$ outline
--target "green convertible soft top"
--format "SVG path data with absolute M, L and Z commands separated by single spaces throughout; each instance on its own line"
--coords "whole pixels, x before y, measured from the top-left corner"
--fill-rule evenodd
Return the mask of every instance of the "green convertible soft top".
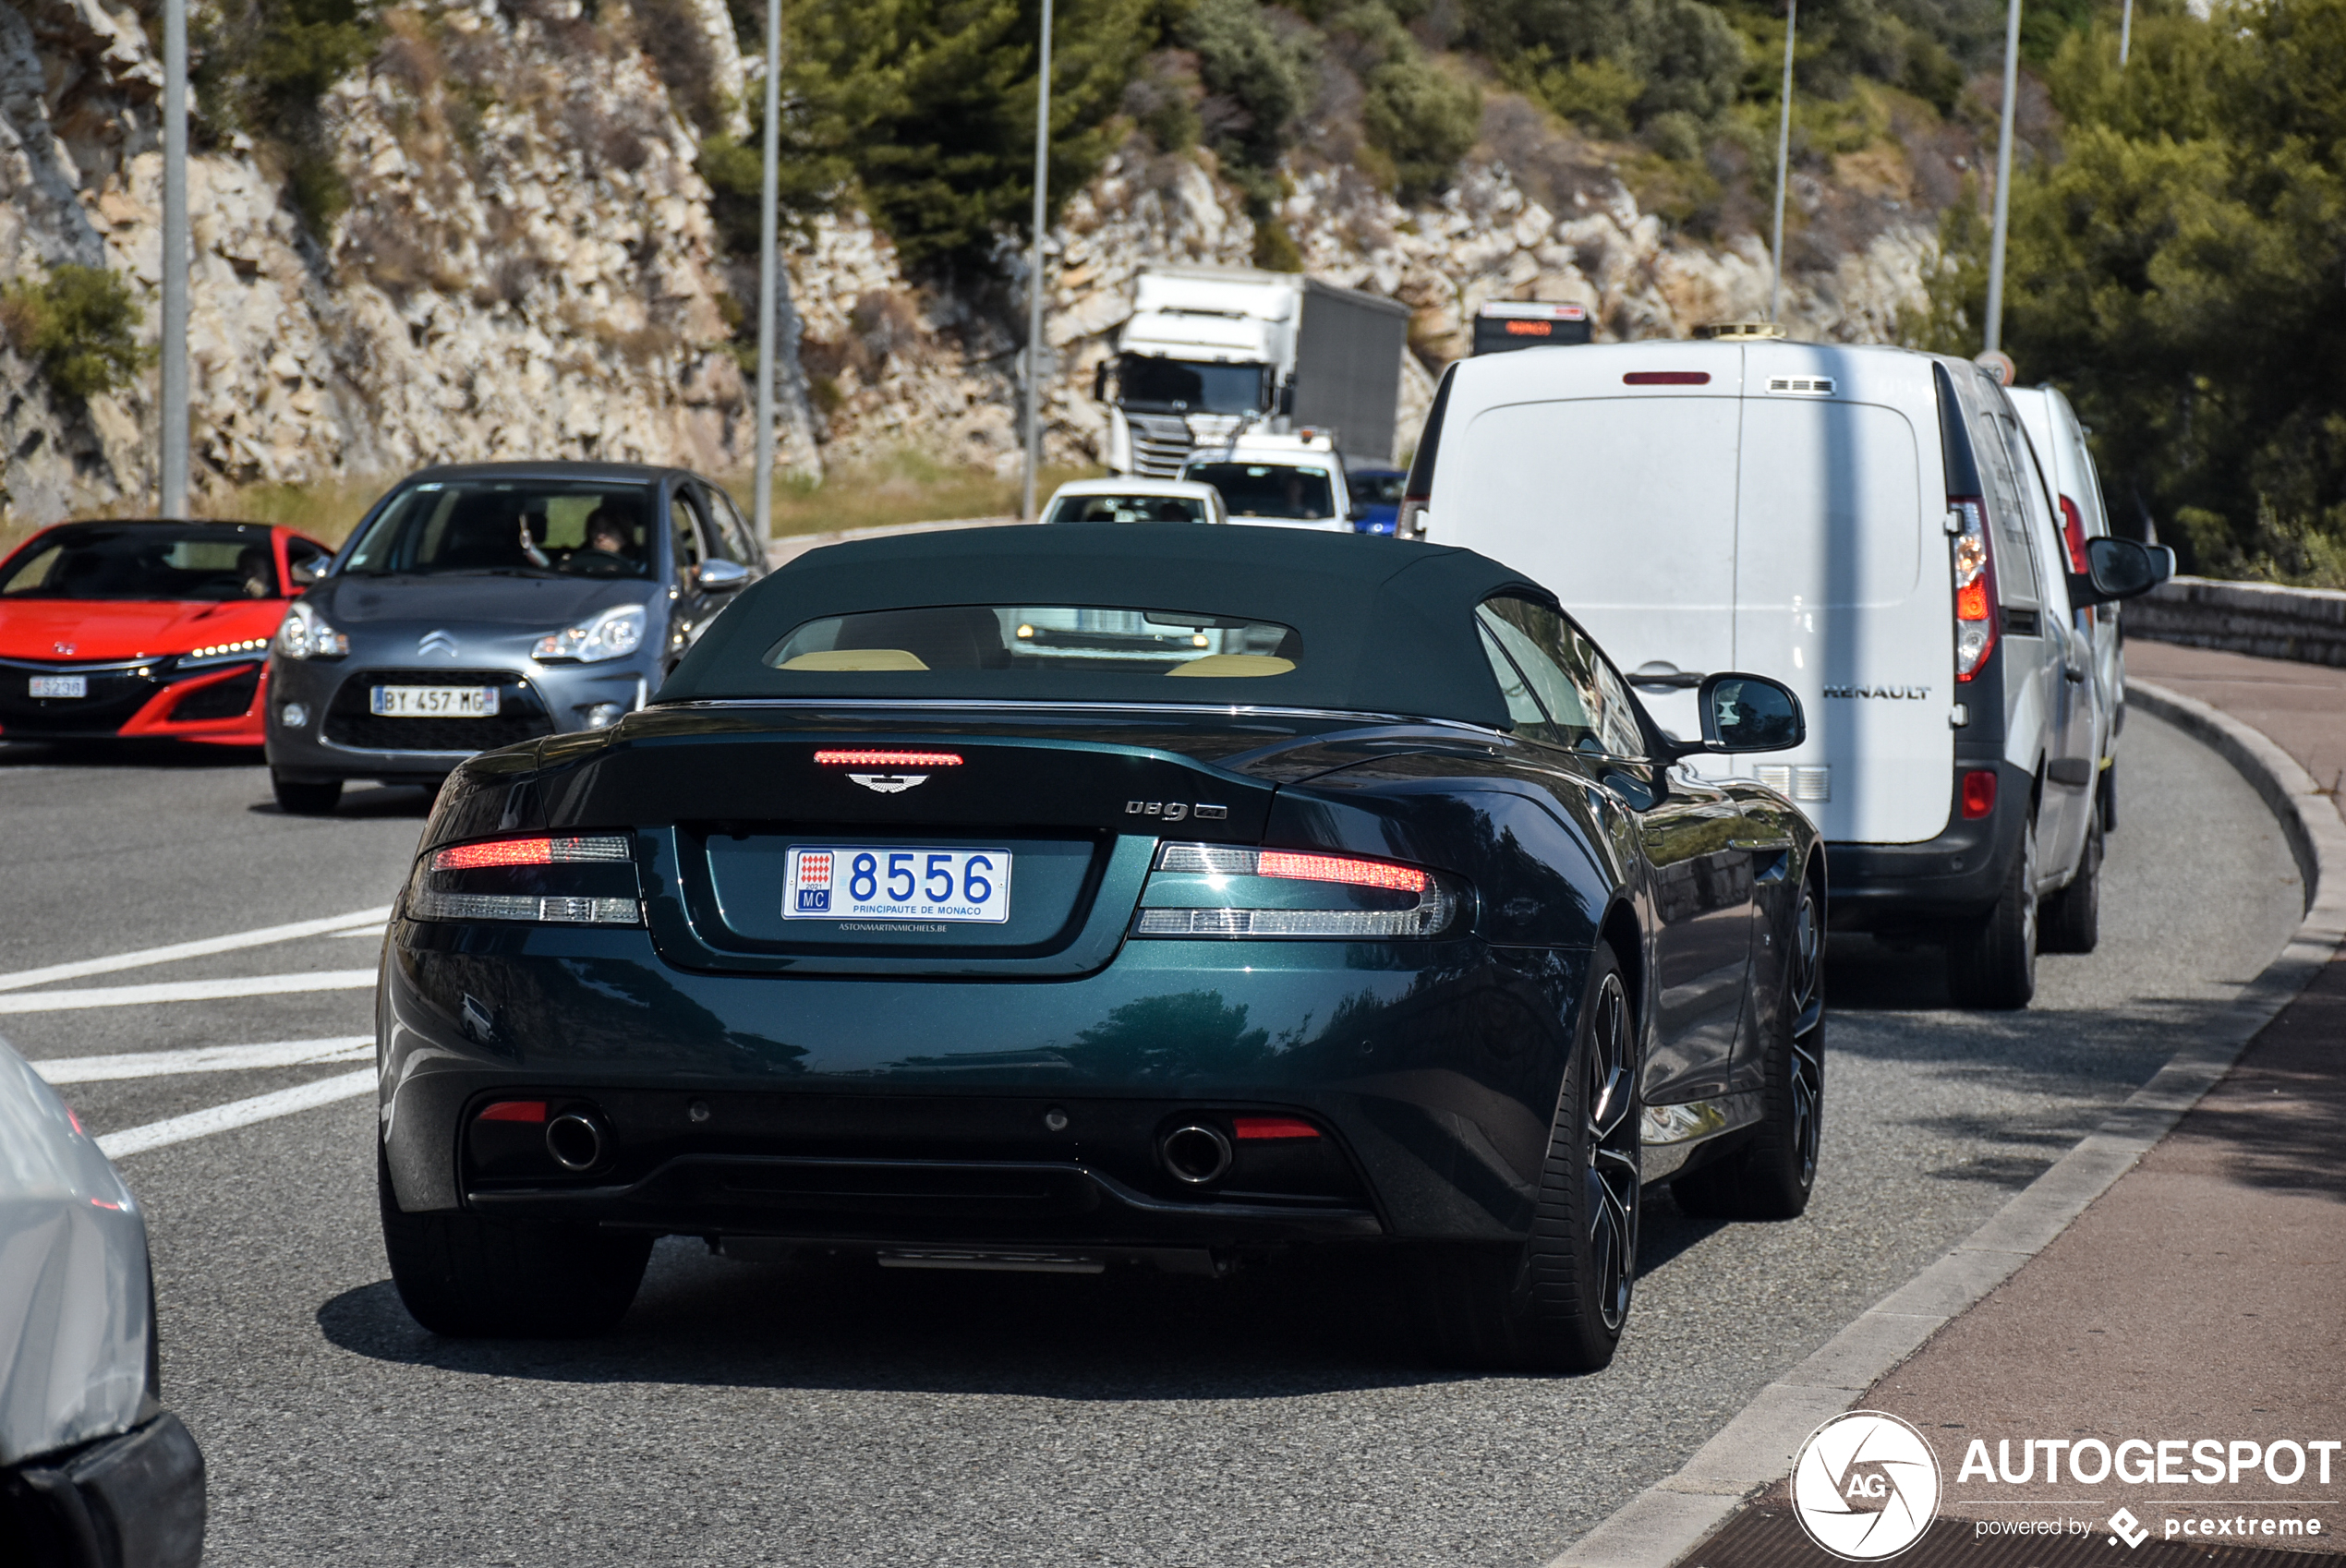
M 750 588 L 718 619 L 658 694 L 659 703 L 739 698 L 1137 702 L 1310 707 L 1456 719 L 1504 729 L 1510 721 L 1475 628 L 1474 606 L 1504 590 L 1554 604 L 1553 596 L 1519 573 L 1467 549 L 1275 526 L 1107 524 L 973 529 L 844 543 L 809 552 Z M 1269 678 L 1201 677 L 1168 683 L 1160 674 L 1090 669 L 777 669 L 766 656 L 798 626 L 826 617 L 935 607 L 1014 605 L 1167 609 L 1276 623 L 1295 629 L 1307 654 L 1293 669 Z

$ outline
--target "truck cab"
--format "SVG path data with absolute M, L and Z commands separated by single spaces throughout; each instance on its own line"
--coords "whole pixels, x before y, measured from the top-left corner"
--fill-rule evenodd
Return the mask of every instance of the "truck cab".
M 1164 265 L 1144 270 L 1137 279 L 1133 313 L 1119 332 L 1117 354 L 1095 371 L 1093 395 L 1110 405 L 1106 461 L 1116 473 L 1172 479 L 1195 454 L 1249 437 L 1288 434 L 1302 426 L 1342 439 L 1346 450 L 1362 462 L 1390 461 L 1409 313 L 1399 303 L 1301 276 L 1244 268 Z

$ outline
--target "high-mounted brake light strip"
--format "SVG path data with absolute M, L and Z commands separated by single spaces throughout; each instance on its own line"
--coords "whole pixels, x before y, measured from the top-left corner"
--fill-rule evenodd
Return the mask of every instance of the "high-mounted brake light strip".
M 964 760 L 959 754 L 940 751 L 825 749 L 816 751 L 815 760 L 818 765 L 880 767 L 949 767 L 961 766 Z

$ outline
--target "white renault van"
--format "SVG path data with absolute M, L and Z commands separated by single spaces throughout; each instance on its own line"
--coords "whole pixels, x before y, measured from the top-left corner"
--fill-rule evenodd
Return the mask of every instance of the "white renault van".
M 2033 995 L 2039 899 L 2092 898 L 2098 863 L 2086 851 L 2098 755 L 2089 647 L 2073 626 L 2072 604 L 2143 591 L 2162 574 L 2151 550 L 2125 540 L 2097 541 L 2091 575 L 2074 578 L 2026 437 L 2002 390 L 1971 363 L 1891 348 L 1746 342 L 1644 343 L 1466 359 L 1445 373 L 1419 446 L 1402 508 L 1405 530 L 1505 561 L 1542 581 L 1624 667 L 1664 730 L 1694 734 L 1693 690 L 1708 671 L 1740 669 L 1774 677 L 1799 694 L 1810 721 L 1803 748 L 1756 771 L 1806 810 L 1826 836 L 1832 923 L 1947 947 L 1955 999 L 1967 1006 L 2024 1007 Z

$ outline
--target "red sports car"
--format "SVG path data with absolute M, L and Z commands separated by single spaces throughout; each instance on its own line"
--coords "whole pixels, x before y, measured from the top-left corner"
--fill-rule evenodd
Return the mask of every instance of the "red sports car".
M 263 742 L 264 665 L 269 643 L 312 568 L 331 559 L 331 548 L 288 529 L 256 524 L 155 521 L 62 523 L 35 535 L 0 563 L 0 735 L 14 740 L 112 737 L 165 738 L 257 747 Z

